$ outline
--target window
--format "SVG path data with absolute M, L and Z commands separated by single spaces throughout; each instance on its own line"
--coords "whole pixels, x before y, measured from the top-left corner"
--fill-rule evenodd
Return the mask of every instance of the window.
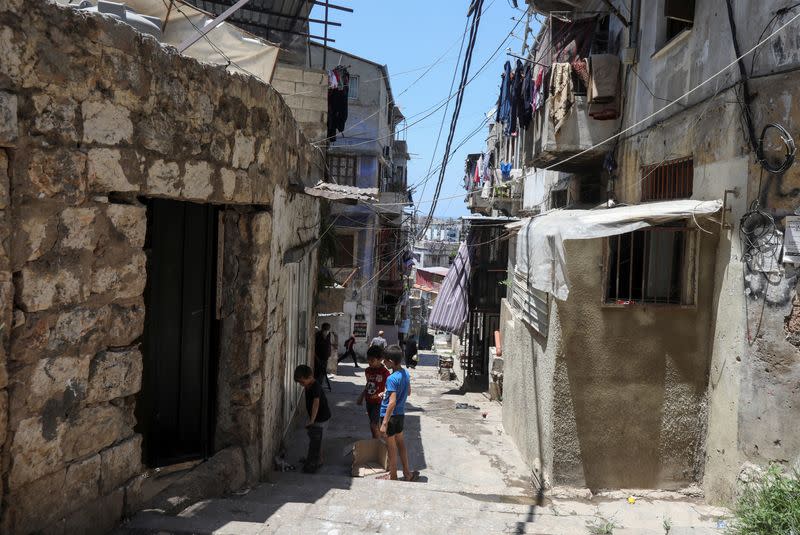
M 356 186 L 356 166 L 357 160 L 355 156 L 328 155 L 328 168 L 331 180 L 336 183 L 342 185 L 347 185 Z
M 665 0 L 664 9 L 664 14 L 666 22 L 666 31 L 664 43 L 665 45 L 684 31 L 692 28 L 694 19 L 695 4 L 694 0 Z
M 560 190 L 555 190 L 551 192 L 550 201 L 551 199 L 551 209 L 559 208 L 563 208 L 567 206 L 568 202 L 568 189 L 562 189 Z
M 352 100 L 357 100 L 359 95 L 359 76 L 355 76 L 351 75 L 350 77 L 348 94 L 348 98 Z
M 693 157 L 688 157 L 671 161 L 661 164 L 642 167 L 642 176 L 641 185 L 642 191 L 641 198 L 642 202 L 651 201 L 690 198 L 693 192 Z
M 604 201 L 603 196 L 602 185 L 600 179 L 596 177 L 581 177 L 579 185 L 579 198 L 581 203 L 595 205 Z
M 695 238 L 694 231 L 681 224 L 657 226 L 607 238 L 606 279 L 605 300 L 606 304 L 628 305 L 644 303 L 651 304 L 690 305 L 694 304 L 694 248 Z
M 335 234 L 334 267 L 353 267 L 355 264 L 355 252 L 354 254 L 355 236 L 352 234 Z

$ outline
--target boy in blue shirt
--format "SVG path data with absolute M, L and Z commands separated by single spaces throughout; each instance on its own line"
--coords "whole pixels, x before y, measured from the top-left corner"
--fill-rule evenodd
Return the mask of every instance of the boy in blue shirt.
M 404 472 L 404 481 L 416 481 L 419 477 L 419 471 L 410 471 L 407 452 L 404 442 L 403 431 L 406 400 L 411 393 L 410 376 L 407 370 L 402 368 L 403 352 L 399 346 L 393 344 L 384 353 L 384 364 L 393 372 L 386 381 L 385 395 L 381 404 L 380 415 L 382 423 L 380 430 L 382 436 L 386 437 L 390 472 L 388 479 L 397 480 L 397 456 L 399 452 Z

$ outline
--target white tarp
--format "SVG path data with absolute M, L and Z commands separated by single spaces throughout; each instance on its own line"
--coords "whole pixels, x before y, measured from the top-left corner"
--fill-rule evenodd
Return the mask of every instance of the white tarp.
M 182 53 L 203 62 L 215 64 L 228 65 L 230 60 L 229 70 L 254 75 L 265 83 L 270 83 L 278 57 L 279 47 L 240 29 L 229 23 L 224 22 L 206 34 L 208 39 L 202 38 Z M 191 36 L 199 34 L 197 28 L 202 29 L 205 25 L 213 20 L 214 16 L 179 0 L 174 0 L 170 9 L 170 0 L 117 0 L 139 14 L 159 18 L 162 22 L 167 21 L 163 34 L 162 42 L 176 47 Z M 224 56 L 214 48 L 215 46 L 224 52 Z M 65 0 L 58 0 L 62 4 L 67 4 Z
M 605 209 L 585 210 L 555 210 L 537 217 L 527 218 L 507 226 L 510 230 L 518 228 L 515 278 L 525 280 L 530 287 L 551 294 L 560 300 L 567 300 L 569 290 L 563 240 L 594 239 L 627 233 L 643 228 L 681 219 L 697 219 L 710 216 L 722 209 L 722 201 L 676 200 Z

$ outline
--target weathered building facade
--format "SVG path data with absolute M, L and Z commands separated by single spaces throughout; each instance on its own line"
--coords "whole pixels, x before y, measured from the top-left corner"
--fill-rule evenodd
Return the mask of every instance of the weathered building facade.
M 2 184 L 2 328 L 0 350 L 0 431 L 3 533 L 104 532 L 123 516 L 144 506 L 149 469 L 191 459 L 211 459 L 180 480 L 183 499 L 234 489 L 268 472 L 300 394 L 290 375 L 295 364 L 310 360 L 305 334 L 312 332 L 317 237 L 320 231 L 320 201 L 295 192 L 323 178 L 325 161 L 307 142 L 279 93 L 264 83 L 186 58 L 112 19 L 87 15 L 45 1 L 0 4 L 0 177 Z M 164 507 L 178 507 L 183 501 L 157 502 Z
M 785 144 L 772 128 L 763 137 L 763 158 L 757 156 L 758 136 L 772 122 L 796 135 L 798 47 L 788 37 L 797 31 L 796 12 L 777 2 L 739 3 L 728 8 L 724 2 L 675 3 L 659 0 L 633 1 L 628 12 L 616 1 L 617 15 L 603 2 L 532 2 L 530 7 L 548 16 L 531 58 L 547 67 L 577 59 L 560 55 L 579 39 L 591 40 L 586 58 L 616 56 L 619 73 L 614 109 L 601 120 L 575 78 L 574 99 L 558 134 L 552 126 L 552 96 L 534 113 L 517 163 L 524 177 L 523 213 L 544 213 L 511 229 L 520 232 L 511 251 L 510 269 L 514 269 L 513 295 L 504 300 L 500 325 L 504 362 L 504 423 L 530 464 L 551 483 L 598 487 L 678 488 L 700 482 L 709 500 L 731 502 L 738 477 L 747 464 L 797 463 L 800 453 L 798 381 L 800 354 L 796 340 L 797 267 L 779 258 L 786 218 L 800 207 L 798 166 L 771 172 L 784 159 Z M 538 235 L 547 240 L 565 234 L 563 264 L 568 296 L 536 280 L 535 258 L 555 252 L 552 245 L 533 245 L 525 226 L 552 228 Z M 572 208 L 576 217 L 603 217 L 605 224 L 620 224 L 644 202 L 652 216 L 631 216 L 638 227 L 592 236 L 574 228 L 583 221 L 558 221 L 558 208 Z M 656 216 L 674 208 L 673 202 L 720 203 L 713 218 L 700 213 L 665 219 Z M 743 53 L 749 92 L 745 98 L 735 47 Z M 565 38 L 565 25 L 590 29 Z M 748 108 L 755 136 L 746 128 Z
M 322 137 L 317 145 L 327 150 L 327 169 L 330 182 L 345 186 L 353 186 L 374 192 L 380 202 L 350 206 L 335 206 L 331 213 L 331 258 L 326 259 L 338 288 L 328 288 L 321 303 L 326 312 L 342 314 L 327 318 L 335 333 L 346 338 L 351 332 L 356 334 L 356 352 L 364 354 L 368 343 L 378 330 L 384 330 L 394 340 L 399 325 L 398 306 L 406 293 L 402 267 L 406 238 L 403 226 L 403 207 L 408 204 L 407 181 L 408 142 L 396 138 L 397 127 L 404 118 L 394 101 L 387 67 L 345 51 L 327 48 L 328 69 L 341 66 L 349 72 L 349 92 L 347 98 L 347 115 L 343 130 L 336 132 L 335 139 Z M 323 68 L 323 47 L 312 43 L 310 47 L 310 65 L 315 68 Z M 334 309 L 334 303 L 342 303 L 342 308 Z

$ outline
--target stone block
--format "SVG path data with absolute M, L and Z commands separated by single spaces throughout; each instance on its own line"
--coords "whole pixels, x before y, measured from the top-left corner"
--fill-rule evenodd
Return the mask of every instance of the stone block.
M 65 520 L 65 533 L 89 535 L 104 535 L 113 530 L 122 517 L 124 502 L 124 489 L 117 489 L 109 494 L 91 502 L 86 506 L 68 516 Z
M 91 191 L 110 192 L 110 191 L 121 192 L 138 191 L 138 186 L 131 183 L 127 177 L 122 165 L 121 160 L 122 156 L 119 150 L 104 148 L 94 148 L 89 150 L 88 155 L 88 186 Z
M 58 352 L 69 353 L 71 348 L 76 350 L 78 354 L 94 354 L 102 343 L 105 336 L 106 324 L 110 314 L 109 308 L 74 307 L 57 315 L 49 330 L 45 349 L 49 352 Z
M 321 112 L 327 112 L 328 108 L 328 103 L 327 96 L 304 95 L 303 100 L 303 109 L 314 112 L 317 122 L 321 116 Z
M 114 230 L 120 233 L 128 242 L 133 248 L 142 248 L 144 245 L 147 225 L 146 212 L 146 207 L 144 206 L 121 204 L 109 204 L 106 209 L 106 214 L 110 221 Z
M 84 153 L 63 149 L 51 150 L 34 150 L 28 157 L 27 173 L 22 173 L 14 178 L 14 187 L 22 193 L 37 198 L 60 196 L 72 202 L 79 202 L 85 198 L 87 171 L 87 157 Z
M 265 212 L 260 212 L 252 215 L 252 235 L 253 243 L 258 246 L 264 246 L 272 243 L 272 214 Z M 269 249 L 267 249 L 266 254 L 269 258 Z
M 321 86 L 325 81 L 324 79 L 325 75 L 321 72 L 306 70 L 303 73 L 303 79 L 304 83 L 312 85 Z
M 45 94 L 33 95 L 32 101 L 36 115 L 33 119 L 32 133 L 46 136 L 57 141 L 68 142 L 77 142 L 79 138 L 76 127 L 76 115 L 77 103 L 69 97 L 58 98 Z
M 124 305 L 114 304 L 110 305 L 110 322 L 107 331 L 107 341 L 109 346 L 118 347 L 122 347 L 130 345 L 142 335 L 144 329 L 145 313 L 143 298 L 139 297 L 134 303 Z
M 217 162 L 227 165 L 228 162 L 231 156 L 231 147 L 229 142 L 223 136 L 216 136 L 212 141 L 210 149 L 212 158 Z
M 256 141 L 255 137 L 246 135 L 241 131 L 236 131 L 235 136 L 232 159 L 232 166 L 241 169 L 247 169 L 254 160 L 255 154 L 255 147 Z
M 11 237 L 11 246 L 13 262 L 13 269 L 18 270 L 27 262 L 35 261 L 53 249 L 58 239 L 58 230 L 59 218 L 55 211 L 58 207 L 47 206 L 41 203 L 32 203 L 34 204 L 22 207 L 16 220 L 16 230 Z
M 131 121 L 129 111 L 125 108 L 108 101 L 84 101 L 82 105 L 83 125 L 83 140 L 87 143 L 98 143 L 108 145 L 115 145 L 121 142 L 130 142 L 133 135 L 133 125 Z
M 142 472 L 142 435 L 136 434 L 128 439 L 102 451 L 100 455 L 102 460 L 101 479 L 101 494 L 108 494 Z
M 84 269 L 79 265 L 54 266 L 43 262 L 36 262 L 27 265 L 22 269 L 16 281 L 17 301 L 21 309 L 26 312 L 33 312 L 45 310 L 58 306 L 73 305 L 84 301 L 88 296 L 88 281 L 84 280 Z
M 132 432 L 128 416 L 121 408 L 111 405 L 99 405 L 85 408 L 65 428 L 62 444 L 65 460 L 67 461 L 90 454 L 96 453 L 116 442 L 130 436 Z
M 89 371 L 89 383 L 87 401 L 93 403 L 110 400 L 135 394 L 140 391 L 142 378 L 142 355 L 138 349 L 128 349 L 120 351 L 103 351 L 92 359 Z
M 61 246 L 68 249 L 89 250 L 94 250 L 97 242 L 96 227 L 95 223 L 98 213 L 98 208 L 68 208 L 64 209 L 61 215 L 61 224 L 66 233 L 61 242 Z
M 164 110 L 154 110 L 154 112 L 143 116 L 141 121 L 137 121 L 136 128 L 137 133 L 136 138 L 139 143 L 146 148 L 166 156 L 173 154 L 174 150 L 174 141 L 176 137 L 175 129 L 177 124 L 173 121 Z
M 7 208 L 9 204 L 9 190 L 8 161 L 8 154 L 4 149 L 0 148 L 0 210 L 3 210 Z
M 126 299 L 141 296 L 144 291 L 146 283 L 146 256 L 143 251 L 132 249 L 128 263 L 106 266 L 97 266 L 93 269 L 91 277 L 91 293 L 96 294 L 111 294 L 117 299 Z
M 282 80 L 301 83 L 304 81 L 304 70 L 300 68 L 288 66 L 281 66 L 276 69 L 275 77 L 278 77 Z
M 66 477 L 66 489 L 67 493 L 70 498 L 70 508 L 74 510 L 81 507 L 90 501 L 96 499 L 100 493 L 101 456 L 97 454 L 75 462 L 67 466 Z
M 0 393 L 0 449 L 4 445 L 7 437 L 8 421 L 8 394 L 7 390 L 2 390 Z
M 50 474 L 63 465 L 62 434 L 59 429 L 53 430 L 46 429 L 42 417 L 33 417 L 21 421 L 13 435 L 10 451 L 12 462 L 9 478 L 9 486 L 12 490 Z
M 59 519 L 63 515 L 67 498 L 65 482 L 66 469 L 62 467 L 35 481 L 20 487 L 11 487 L 11 491 L 6 498 L 6 506 L 3 517 L 4 533 L 36 533 L 43 530 Z
M 220 170 L 224 200 L 233 200 L 235 195 L 237 178 L 236 180 L 237 171 L 225 168 Z
M 149 194 L 171 197 L 179 197 L 181 186 L 179 182 L 180 176 L 180 170 L 178 164 L 174 162 L 167 162 L 163 160 L 156 160 L 150 167 L 148 171 L 146 188 Z
M 214 188 L 212 182 L 213 168 L 206 162 L 187 162 L 185 166 L 185 172 L 183 178 L 183 197 L 190 200 L 207 200 L 212 196 Z
M 16 142 L 18 135 L 17 108 L 17 96 L 8 92 L 0 91 L 0 146 L 13 146 Z
M 296 91 L 295 86 L 295 82 L 287 80 L 274 78 L 272 84 L 272 85 L 280 94 L 285 95 L 294 94 Z M 277 78 L 277 72 L 276 75 Z
M 17 371 L 15 375 L 15 380 L 11 387 L 11 417 L 13 422 L 34 414 L 43 414 L 43 424 L 46 434 L 54 434 L 58 418 L 62 417 L 74 408 L 77 403 L 86 397 L 89 374 L 90 360 L 89 356 L 75 357 L 58 356 L 42 359 Z

